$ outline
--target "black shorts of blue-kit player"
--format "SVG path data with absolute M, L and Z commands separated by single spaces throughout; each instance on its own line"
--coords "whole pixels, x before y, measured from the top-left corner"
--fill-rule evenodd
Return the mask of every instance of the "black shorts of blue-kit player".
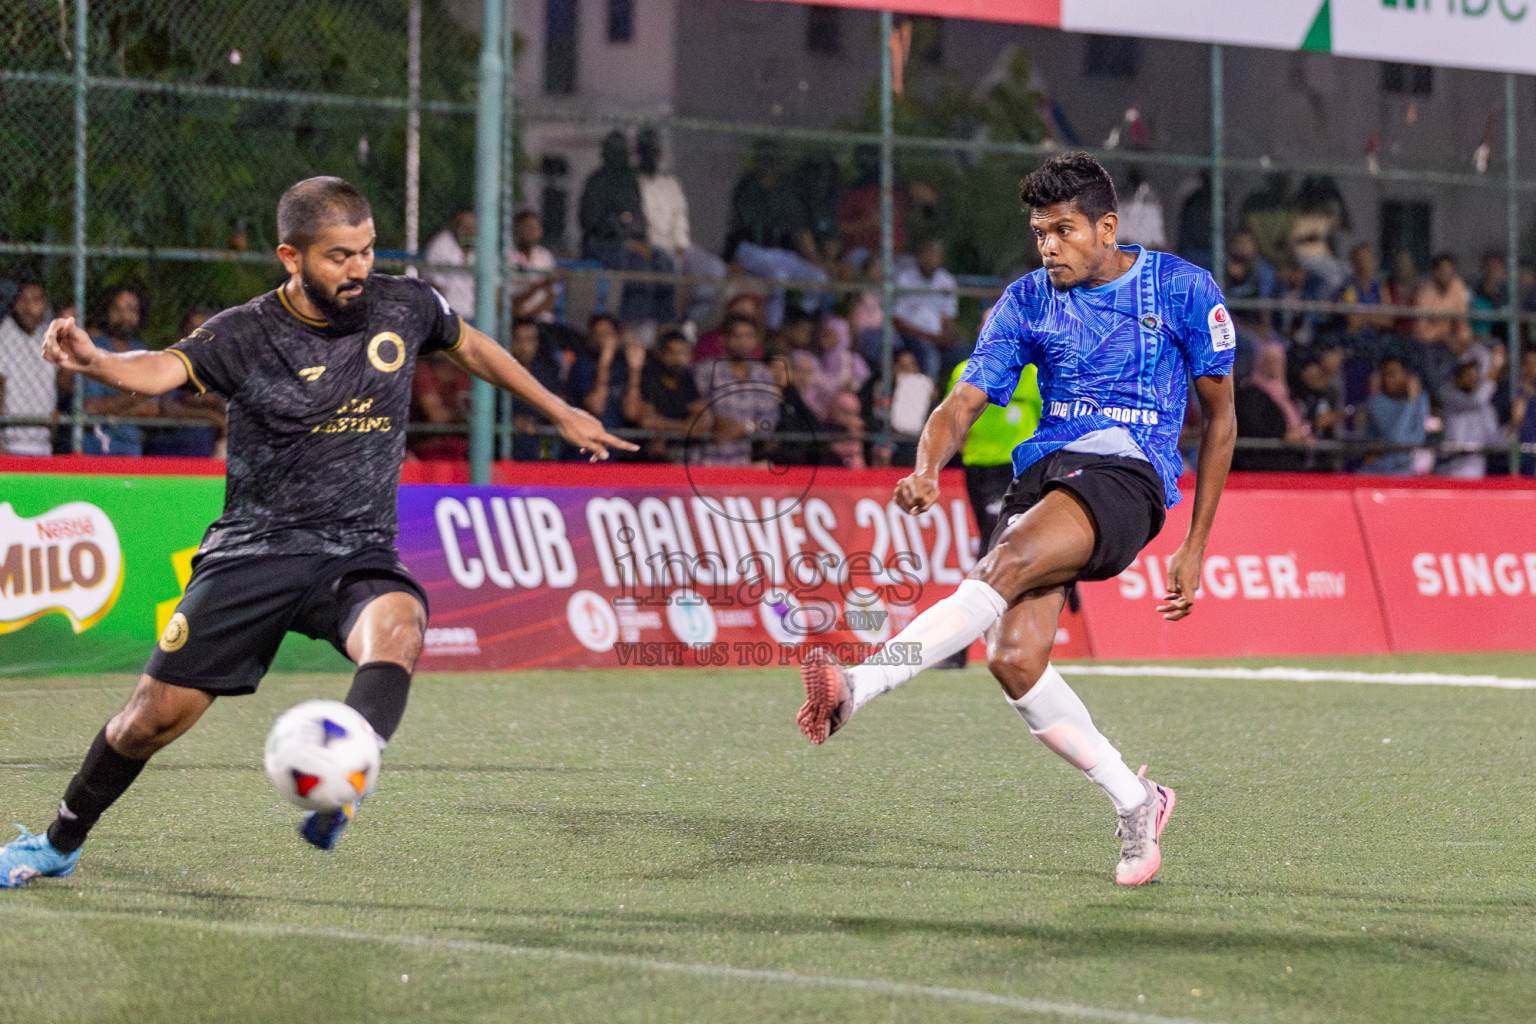
M 1095 543 L 1092 556 L 1073 581 L 1107 580 L 1120 574 L 1161 530 L 1166 517 L 1163 481 L 1146 460 L 1128 457 L 1057 451 L 1026 468 L 1009 488 L 987 550 L 996 545 L 1010 524 L 1057 487 L 1071 491 L 1087 508 L 1095 524 Z
M 429 600 L 420 584 L 403 565 L 393 547 L 379 544 L 344 554 L 293 554 L 236 556 L 195 560 L 193 575 L 170 623 L 146 666 L 145 673 L 163 682 L 225 696 L 253 693 L 268 670 L 287 631 L 328 641 L 345 656 L 347 637 L 367 603 L 391 591 L 412 594 L 426 610 Z

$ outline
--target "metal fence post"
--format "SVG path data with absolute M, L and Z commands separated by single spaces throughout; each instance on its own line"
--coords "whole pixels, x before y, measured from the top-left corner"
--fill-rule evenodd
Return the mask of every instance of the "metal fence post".
M 476 136 L 476 324 L 487 333 L 495 333 L 501 225 L 499 219 L 502 121 L 503 65 L 501 53 L 503 0 L 486 0 L 483 6 L 481 55 L 479 61 Z M 495 424 L 495 389 L 487 382 L 476 378 L 473 385 L 473 401 L 469 449 L 471 481 L 479 485 L 489 484 Z
M 501 261 L 498 268 L 507 268 L 514 245 L 513 230 L 516 193 L 515 138 L 515 0 L 507 0 L 501 42 L 503 61 L 503 98 L 501 151 L 502 173 L 502 198 L 499 228 L 501 235 Z M 499 391 L 497 395 L 497 457 L 506 461 L 512 458 L 512 395 Z M 518 280 L 507 277 L 501 290 L 496 336 L 506 347 L 510 347 L 514 318 L 513 296 Z
M 87 321 L 86 302 L 87 162 L 88 16 L 88 0 L 76 0 L 74 72 L 75 96 L 75 165 L 72 262 L 73 280 L 72 300 L 75 306 L 77 323 L 84 328 Z M 83 450 L 83 427 L 79 419 L 84 413 L 84 398 L 80 377 L 76 373 L 72 397 L 72 411 L 75 418 L 71 431 L 71 449 L 77 454 Z
M 892 377 L 893 350 L 895 338 L 894 318 L 894 242 L 893 203 L 894 181 L 893 154 L 893 42 L 894 20 L 890 10 L 882 10 L 880 16 L 881 50 L 880 119 L 880 198 L 882 267 L 881 290 L 881 308 L 882 312 L 880 385 L 879 392 L 886 400 L 880 435 L 880 445 L 887 448 L 891 442 L 891 421 L 894 384 Z
M 1211 171 L 1210 175 L 1212 227 L 1211 249 L 1212 257 L 1212 273 L 1219 287 L 1225 286 L 1225 238 L 1224 111 L 1224 53 L 1222 44 L 1212 44 L 1210 56 L 1211 123 Z
M 408 33 L 405 196 L 405 250 L 413 261 L 419 253 L 420 183 L 420 149 L 421 51 L 422 11 L 421 0 L 411 0 L 408 16 Z M 408 275 L 414 275 L 415 267 L 411 264 L 406 271 Z
M 1507 204 L 1507 338 L 1509 385 L 1509 394 L 1512 409 L 1519 396 L 1518 370 L 1519 366 L 1520 300 L 1518 288 L 1519 272 L 1519 196 L 1517 180 L 1517 124 L 1516 119 L 1517 75 L 1508 72 L 1504 75 L 1505 95 L 1505 125 Z M 1511 437 L 1509 475 L 1520 475 L 1520 428 L 1516 424 Z

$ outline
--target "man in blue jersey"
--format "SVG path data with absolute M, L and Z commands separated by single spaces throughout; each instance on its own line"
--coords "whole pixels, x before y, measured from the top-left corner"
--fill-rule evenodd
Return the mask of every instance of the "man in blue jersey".
M 1115 881 L 1128 886 L 1149 882 L 1161 864 L 1159 837 L 1174 807 L 1175 793 L 1130 770 L 1049 660 L 1058 618 L 1071 583 L 1116 577 L 1161 529 L 1167 508 L 1178 502 L 1181 459 L 1176 447 L 1192 379 L 1204 419 L 1190 533 L 1169 562 L 1166 594 L 1155 610 L 1171 622 L 1188 616 L 1236 437 L 1231 368 L 1237 339 L 1221 295 L 1209 273 L 1176 257 L 1116 244 L 1116 196 L 1110 175 L 1087 153 L 1056 156 L 1022 181 L 1019 194 L 1045 266 L 1012 284 L 987 320 L 966 371 L 923 428 L 915 471 L 898 484 L 894 500 L 910 514 L 921 514 L 939 500 L 938 476 L 988 403 L 1006 405 L 1026 364 L 1036 365 L 1045 413 L 1035 434 L 1014 449 L 1014 479 L 987 553 L 953 595 L 934 604 L 892 640 L 921 652 L 918 664 L 840 666 L 822 650 L 810 652 L 801 671 L 807 697 L 797 721 L 812 743 L 822 743 L 866 703 L 987 634 L 990 669 L 1034 735 L 1106 791 L 1116 808 L 1122 848 Z

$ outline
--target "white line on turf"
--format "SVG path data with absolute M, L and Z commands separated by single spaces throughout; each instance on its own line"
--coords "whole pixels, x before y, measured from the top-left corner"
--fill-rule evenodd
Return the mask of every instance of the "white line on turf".
M 113 686 L 73 688 L 7 690 L 0 690 L 0 697 L 29 697 L 104 692 L 125 692 L 128 688 L 124 685 Z
M 1032 1014 L 1128 1024 L 1210 1024 L 1200 1020 L 1102 1008 L 965 989 L 881 980 L 804 974 L 791 971 L 739 968 L 719 965 L 658 960 L 643 957 L 543 947 L 514 946 L 481 940 L 439 938 L 430 936 L 378 934 L 351 930 L 188 918 L 155 917 L 125 912 L 97 911 L 58 911 L 36 906 L 0 906 L 0 919 L 28 917 L 55 922 L 62 919 L 150 925 L 266 937 L 296 938 L 365 943 L 403 948 L 485 954 L 509 958 L 535 959 L 729 980 L 868 992 L 879 995 L 922 998 L 1016 1010 Z
M 1435 685 L 1469 687 L 1487 687 L 1519 690 L 1536 689 L 1536 679 L 1487 675 L 1469 675 L 1423 672 L 1371 672 L 1340 670 L 1317 670 L 1279 666 L 1256 669 L 1235 667 L 1208 668 L 1149 665 L 1098 665 L 1064 664 L 1057 667 L 1063 675 L 1173 678 L 1251 681 L 1338 682 L 1401 685 Z

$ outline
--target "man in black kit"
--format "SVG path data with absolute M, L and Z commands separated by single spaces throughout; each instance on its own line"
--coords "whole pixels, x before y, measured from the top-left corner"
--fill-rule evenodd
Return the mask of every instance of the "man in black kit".
M 417 279 L 373 275 L 375 229 L 368 203 L 347 181 L 317 176 L 289 187 L 278 202 L 279 256 L 290 277 L 276 290 L 220 314 L 166 351 L 113 353 L 98 349 L 72 319 L 54 320 L 45 335 L 43 358 L 125 392 L 156 396 L 189 383 L 229 401 L 225 512 L 206 532 L 189 585 L 126 705 L 97 735 L 46 833 L 24 834 L 0 850 L 0 887 L 15 887 L 38 875 L 69 875 L 90 828 L 135 779 L 149 758 L 192 727 L 217 696 L 253 693 L 288 630 L 328 640 L 359 666 L 345 702 L 358 710 L 385 742 L 399 725 L 427 620 L 427 596 L 397 557 L 396 501 L 416 358 L 443 350 L 467 371 L 517 395 L 555 424 L 566 441 L 597 459 L 635 446 L 607 434 L 595 418 L 555 397 L 490 337 L 466 325 L 431 287 Z M 355 804 L 341 812 L 311 813 L 299 825 L 304 839 L 330 850 L 353 815 Z

